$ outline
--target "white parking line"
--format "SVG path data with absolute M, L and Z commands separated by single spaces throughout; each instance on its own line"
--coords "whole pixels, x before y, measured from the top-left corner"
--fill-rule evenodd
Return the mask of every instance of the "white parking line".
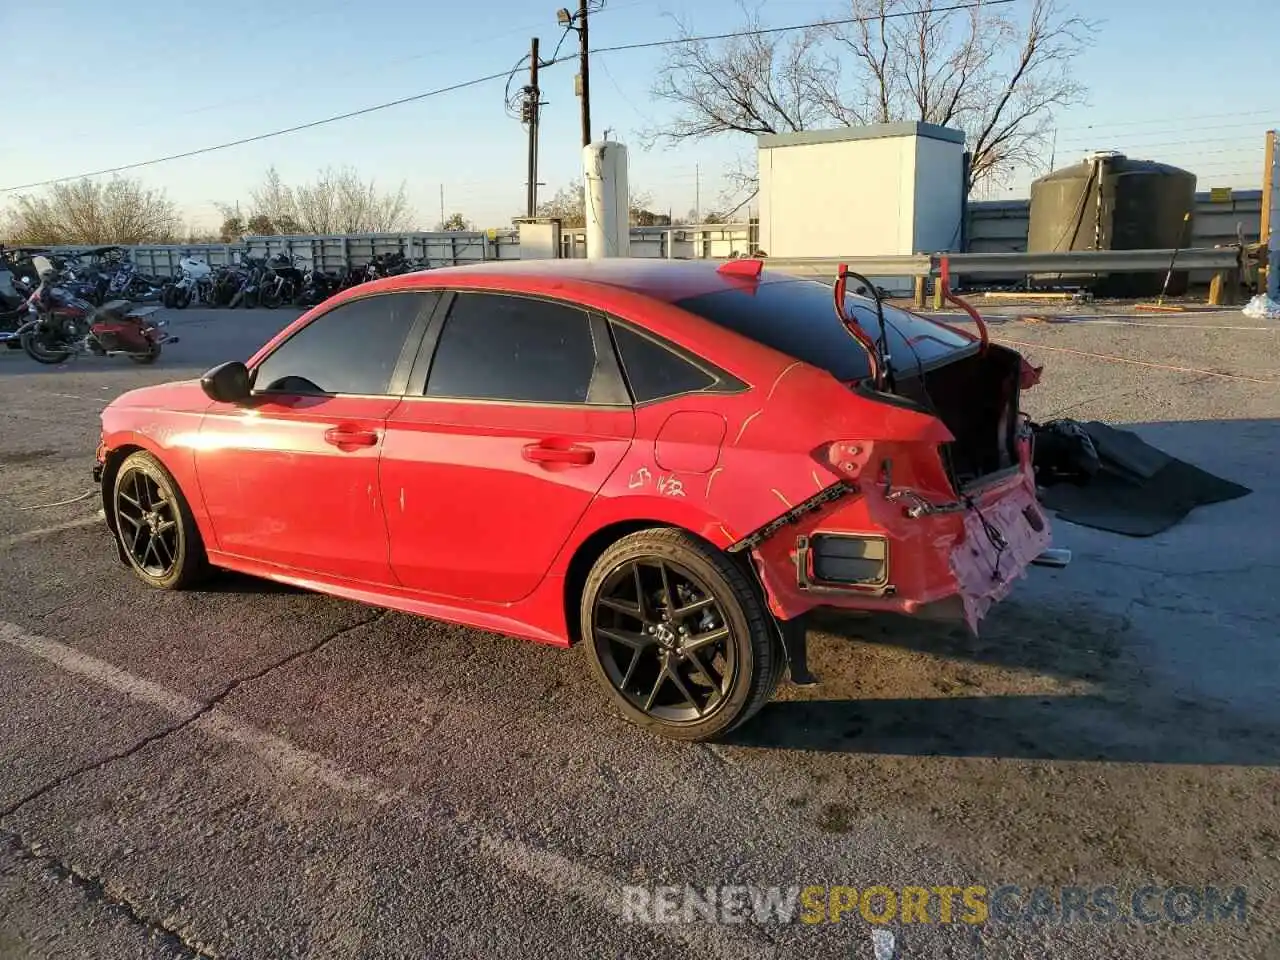
M 216 707 L 208 709 L 200 702 L 53 640 L 25 632 L 15 624 L 0 621 L 0 640 L 48 662 L 66 672 L 87 678 L 123 694 L 133 700 L 155 708 L 181 721 L 196 721 L 192 724 L 217 739 L 243 747 L 271 766 L 298 780 L 309 780 L 334 790 L 388 800 L 392 795 L 367 778 L 342 770 L 325 758 L 301 749 L 278 737 L 245 723 Z
M 16 624 L 0 621 L 0 641 L 42 660 L 67 673 L 83 677 L 169 715 L 214 738 L 245 749 L 281 775 L 383 803 L 410 801 L 409 791 L 388 789 L 375 779 L 351 772 L 326 758 L 248 724 L 217 706 L 213 707 L 54 640 L 27 632 Z M 589 907 L 619 916 L 622 880 L 564 856 L 484 829 L 466 815 L 436 825 L 450 829 L 456 842 L 470 852 L 477 851 L 507 871 L 544 884 L 561 894 L 570 893 Z M 658 936 L 690 948 L 703 955 L 731 960 L 745 956 L 776 957 L 777 949 L 744 931 L 732 931 L 720 926 L 653 924 L 644 928 Z
M 0 549 L 24 543 L 33 542 L 51 534 L 69 530 L 100 525 L 104 525 L 104 519 L 100 510 L 98 515 L 77 519 L 0 538 Z

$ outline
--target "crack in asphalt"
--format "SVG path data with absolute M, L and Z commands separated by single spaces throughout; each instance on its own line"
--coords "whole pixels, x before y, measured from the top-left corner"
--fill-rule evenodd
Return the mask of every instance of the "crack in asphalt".
M 314 643 L 304 647 L 245 676 L 233 678 L 219 691 L 188 716 L 165 726 L 128 747 L 78 767 L 49 781 L 0 810 L 0 822 L 12 816 L 23 807 L 82 775 L 102 769 L 111 764 L 130 757 L 152 744 L 188 727 L 213 711 L 242 685 L 253 682 L 302 658 L 316 654 L 334 641 L 347 634 L 377 622 L 389 615 L 390 610 L 382 610 L 373 616 L 331 633 Z
M 58 880 L 68 882 L 80 892 L 89 903 L 101 906 L 134 926 L 144 928 L 156 940 L 176 955 L 204 960 L 217 960 L 219 955 L 205 944 L 191 938 L 180 928 L 164 919 L 156 920 L 151 918 L 142 906 L 122 892 L 117 894 L 110 892 L 102 880 L 51 854 L 41 852 L 40 845 L 27 841 L 21 834 L 6 829 L 1 831 L 7 838 L 11 853 L 17 858 L 38 862 Z
M 108 889 L 106 881 L 50 853 L 43 853 L 40 845 L 29 841 L 12 828 L 0 827 L 0 834 L 8 838 L 9 845 L 15 854 L 37 861 L 59 878 L 71 882 L 90 903 L 103 904 L 134 925 L 144 928 L 181 956 L 215 960 L 218 954 L 164 919 L 153 919 L 143 904 L 131 898 L 123 891 L 114 893 Z M 0 810 L 0 821 L 11 817 L 26 805 L 48 794 L 78 777 L 134 755 L 148 746 L 188 727 L 213 711 L 236 690 L 300 659 L 317 653 L 336 640 L 354 631 L 378 622 L 389 614 L 387 609 L 372 616 L 326 635 L 319 640 L 244 676 L 234 678 L 190 715 L 143 738 L 127 748 L 81 766 L 48 782 Z

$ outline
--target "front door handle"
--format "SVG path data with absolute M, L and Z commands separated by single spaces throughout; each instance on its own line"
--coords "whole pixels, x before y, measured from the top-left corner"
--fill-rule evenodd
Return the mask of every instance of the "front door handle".
M 555 463 L 575 465 L 588 465 L 594 462 L 595 453 L 592 448 L 577 445 L 561 448 L 549 446 L 539 443 L 525 444 L 522 451 L 525 459 L 534 463 Z
M 371 430 L 364 430 L 348 427 L 336 427 L 325 430 L 324 440 L 328 443 L 341 449 L 368 447 L 374 446 L 378 441 L 378 436 L 376 432 Z

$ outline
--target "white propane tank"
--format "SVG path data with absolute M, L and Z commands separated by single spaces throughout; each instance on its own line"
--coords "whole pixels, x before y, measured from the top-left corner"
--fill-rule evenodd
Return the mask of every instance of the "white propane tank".
M 587 255 L 589 259 L 629 256 L 630 216 L 626 149 L 623 144 L 611 141 L 598 141 L 583 147 L 584 185 L 584 200 Z

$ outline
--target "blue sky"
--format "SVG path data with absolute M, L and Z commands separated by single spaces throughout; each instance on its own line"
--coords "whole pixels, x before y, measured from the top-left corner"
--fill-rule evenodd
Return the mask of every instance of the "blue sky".
M 558 0 L 490 0 L 482 4 L 389 0 L 368 4 L 323 0 L 281 5 L 255 0 L 219 0 L 214 4 L 134 0 L 125 8 L 104 7 L 100 0 L 64 0 L 28 7 L 0 1 L 0 36 L 21 36 L 33 27 L 47 42 L 13 44 L 6 56 L 6 101 L 24 107 L 11 114 L 9 135 L 0 144 L 0 188 L 184 151 L 409 95 L 513 66 L 537 34 L 548 54 L 561 33 L 554 20 Z M 1089 149 L 1114 148 L 1187 167 L 1200 175 L 1200 186 L 1259 186 L 1264 129 L 1280 126 L 1274 54 L 1275 0 L 1243 0 L 1226 8 L 1180 0 L 1061 0 L 1082 15 L 1103 21 L 1095 43 L 1076 63 L 1076 75 L 1090 90 L 1090 102 L 1058 117 L 1057 166 L 1064 166 Z M 447 212 L 460 211 L 481 226 L 503 225 L 523 207 L 526 153 L 523 128 L 504 113 L 501 81 L 272 140 L 136 170 L 130 174 L 167 191 L 190 219 L 210 227 L 217 223 L 214 201 L 242 198 L 270 163 L 295 182 L 328 165 L 350 165 L 390 186 L 406 180 L 413 205 L 425 227 L 438 221 L 442 184 Z M 661 50 L 598 55 L 592 61 L 593 130 L 632 144 L 630 182 L 653 196 L 655 209 L 690 210 L 700 182 L 703 208 L 713 205 L 725 167 L 754 148 L 749 138 L 737 137 L 643 151 L 636 132 L 663 117 L 667 108 L 648 95 Z M 743 23 L 735 0 L 611 0 L 590 26 L 593 47 L 663 39 L 676 34 L 675 15 L 701 33 L 724 32 Z M 579 175 L 579 116 L 571 63 L 545 71 L 540 178 L 545 196 Z M 761 17 L 770 26 L 842 15 L 842 0 L 767 0 Z M 1035 170 L 990 196 L 1023 196 Z

